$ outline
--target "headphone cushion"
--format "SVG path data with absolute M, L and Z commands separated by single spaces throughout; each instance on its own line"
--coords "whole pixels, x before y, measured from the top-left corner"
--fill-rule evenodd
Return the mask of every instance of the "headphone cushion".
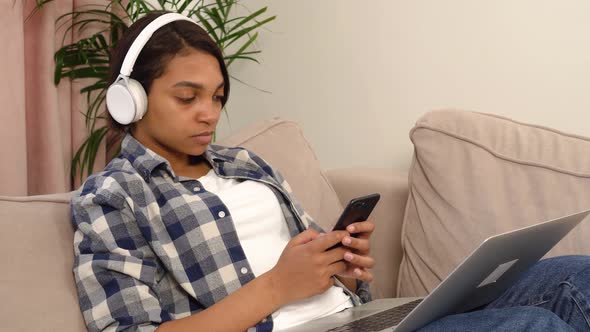
M 132 122 L 135 117 L 135 103 L 131 94 L 126 85 L 120 82 L 116 82 L 109 87 L 107 91 L 106 97 L 107 109 L 115 121 L 121 124 L 126 125 Z
M 147 108 L 147 96 L 141 84 L 135 80 L 129 79 L 126 84 L 122 80 L 115 83 L 110 86 L 107 91 L 106 100 L 108 110 L 114 120 L 123 125 L 126 125 L 140 120 L 146 112 Z
M 133 98 L 135 105 L 135 116 L 133 122 L 141 120 L 145 114 L 147 110 L 147 104 L 148 102 L 146 93 L 142 85 L 137 81 L 133 79 L 128 79 L 128 88 Z

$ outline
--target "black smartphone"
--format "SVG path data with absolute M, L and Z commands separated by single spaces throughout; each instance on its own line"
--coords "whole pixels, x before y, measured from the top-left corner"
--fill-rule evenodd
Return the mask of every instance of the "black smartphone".
M 347 226 L 353 223 L 367 220 L 380 198 L 380 194 L 376 193 L 372 194 L 355 198 L 350 201 L 345 208 L 339 218 L 332 230 L 345 230 Z M 328 251 L 341 245 L 341 242 L 328 249 Z

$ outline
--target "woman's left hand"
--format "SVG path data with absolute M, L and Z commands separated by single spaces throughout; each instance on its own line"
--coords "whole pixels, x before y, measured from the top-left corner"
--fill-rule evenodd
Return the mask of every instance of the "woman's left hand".
M 370 283 L 373 279 L 373 275 L 368 269 L 372 268 L 375 264 L 375 260 L 370 255 L 370 239 L 375 227 L 374 223 L 370 221 L 364 221 L 351 224 L 345 229 L 352 236 L 345 236 L 341 242 L 344 248 L 348 249 L 349 252 L 345 253 L 344 258 L 347 264 L 347 268 L 345 272 L 339 274 L 341 277 L 358 279 Z

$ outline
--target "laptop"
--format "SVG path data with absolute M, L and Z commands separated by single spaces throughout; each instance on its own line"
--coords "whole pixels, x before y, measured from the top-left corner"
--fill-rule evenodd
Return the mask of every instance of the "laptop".
M 416 330 L 435 320 L 451 314 L 466 312 L 490 303 L 516 282 L 521 275 L 538 261 L 589 214 L 590 210 L 544 222 L 487 238 L 444 280 L 426 298 L 402 298 L 380 299 L 284 330 L 286 332 L 323 331 L 327 332 L 360 331 L 386 331 L 407 332 Z

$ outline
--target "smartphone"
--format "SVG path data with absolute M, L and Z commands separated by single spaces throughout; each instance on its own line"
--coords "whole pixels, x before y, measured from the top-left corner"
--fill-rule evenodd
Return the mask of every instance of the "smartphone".
M 355 222 L 364 221 L 368 219 L 372 211 L 378 202 L 380 198 L 380 194 L 375 193 L 372 194 L 355 198 L 350 201 L 345 208 L 339 218 L 332 230 L 345 230 L 347 226 Z M 341 242 L 328 249 L 328 251 L 341 245 Z

